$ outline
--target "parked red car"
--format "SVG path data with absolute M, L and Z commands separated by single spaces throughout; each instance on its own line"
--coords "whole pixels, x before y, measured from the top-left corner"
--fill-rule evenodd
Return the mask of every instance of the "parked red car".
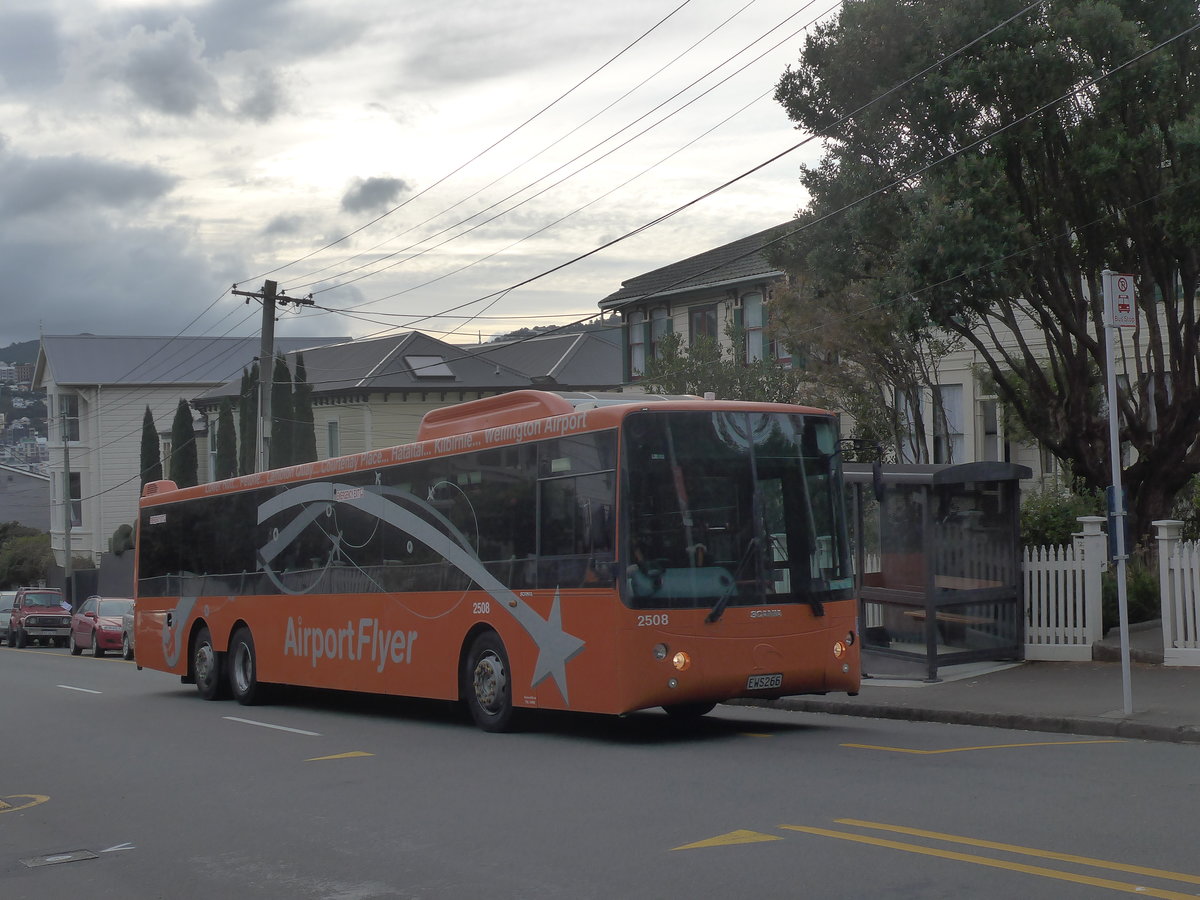
M 33 641 L 37 640 L 48 646 L 52 643 L 60 647 L 67 643 L 70 626 L 71 614 L 60 590 L 52 588 L 20 587 L 12 608 L 8 637 L 9 646 L 21 648 Z
M 71 653 L 77 656 L 90 647 L 94 656 L 102 658 L 107 650 L 121 651 L 122 647 L 122 617 L 133 605 L 132 599 L 92 596 L 85 601 L 71 618 L 69 638 Z

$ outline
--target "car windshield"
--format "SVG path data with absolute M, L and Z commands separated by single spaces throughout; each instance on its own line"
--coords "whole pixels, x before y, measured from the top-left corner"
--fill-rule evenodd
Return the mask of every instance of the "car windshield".
M 121 617 L 132 607 L 132 600 L 122 599 L 111 599 L 109 600 L 101 600 L 98 607 L 98 615 L 108 617 Z
M 25 594 L 23 603 L 26 605 L 44 607 L 57 607 L 61 605 L 62 599 L 61 595 L 57 593 L 47 592 L 30 592 Z

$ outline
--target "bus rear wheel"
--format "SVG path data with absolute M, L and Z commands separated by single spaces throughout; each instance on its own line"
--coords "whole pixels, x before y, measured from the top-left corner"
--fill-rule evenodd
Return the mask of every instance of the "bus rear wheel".
M 223 677 L 223 655 L 214 650 L 210 630 L 205 625 L 196 633 L 192 646 L 192 673 L 199 695 L 206 700 L 222 699 L 224 695 L 225 681 Z
M 475 724 L 483 730 L 490 732 L 504 732 L 512 727 L 514 714 L 510 673 L 507 655 L 502 641 L 495 632 L 486 631 L 475 638 L 465 659 L 461 676 L 461 694 L 467 705 Z
M 252 634 L 249 628 L 243 626 L 238 628 L 231 639 L 228 658 L 228 669 L 229 685 L 234 698 L 242 705 L 255 705 L 265 700 L 265 686 L 257 680 L 257 658 Z

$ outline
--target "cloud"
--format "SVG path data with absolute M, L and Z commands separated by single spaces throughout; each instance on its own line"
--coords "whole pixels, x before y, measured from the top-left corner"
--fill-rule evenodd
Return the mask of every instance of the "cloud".
M 247 118 L 260 123 L 265 123 L 276 117 L 286 106 L 285 95 L 278 77 L 273 71 L 263 68 L 257 68 L 247 73 L 246 79 L 248 92 L 237 105 L 236 112 L 240 118 Z
M 176 183 L 175 178 L 151 166 L 110 162 L 75 155 L 67 157 L 44 157 L 40 158 L 8 157 L 0 169 L 0 211 L 6 217 L 12 218 L 48 212 L 65 213 L 73 209 L 99 206 L 118 209 L 143 205 L 168 193 Z
M 166 114 L 185 117 L 194 115 L 201 108 L 220 108 L 218 82 L 209 70 L 203 58 L 204 46 L 189 20 L 178 19 L 168 29 L 151 32 L 140 26 L 134 27 L 124 41 L 125 58 L 117 62 L 117 76 L 134 96 L 153 109 Z
M 282 214 L 273 218 L 261 232 L 265 235 L 293 235 L 300 232 L 304 223 L 304 218 L 297 215 Z
M 57 82 L 61 73 L 61 50 L 56 22 L 50 14 L 41 11 L 0 12 L 0 84 L 10 89 L 44 87 Z
M 343 211 L 354 213 L 382 211 L 392 206 L 401 194 L 410 191 L 410 186 L 401 179 L 386 177 L 370 177 L 366 179 L 357 179 L 342 197 L 341 206 Z

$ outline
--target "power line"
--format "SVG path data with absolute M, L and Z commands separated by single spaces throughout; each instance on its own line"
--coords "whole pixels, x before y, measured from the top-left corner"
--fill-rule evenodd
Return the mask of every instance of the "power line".
M 684 0 L 679 5 L 629 44 L 592 72 L 524 121 L 426 188 L 351 232 L 291 262 L 274 268 L 260 275 L 242 279 L 242 281 L 256 281 L 269 275 L 274 274 L 339 244 L 385 218 L 391 215 L 440 185 L 494 149 L 537 119 L 598 74 L 648 36 L 692 1 Z

